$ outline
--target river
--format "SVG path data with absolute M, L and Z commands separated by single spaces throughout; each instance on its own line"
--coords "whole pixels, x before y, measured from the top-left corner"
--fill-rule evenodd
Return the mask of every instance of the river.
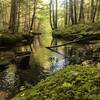
M 42 64 L 38 65 L 39 64 L 37 60 L 36 61 L 35 63 L 35 59 L 34 61 L 33 57 L 31 53 L 30 62 L 30 66 L 32 66 L 28 69 L 19 69 L 21 70 L 19 71 L 18 72 L 19 68 L 18 70 L 19 67 L 15 64 L 9 61 L 10 59 L 14 57 L 14 53 L 13 55 L 12 52 L 6 53 L 7 52 L 2 52 L 4 53 L 0 55 L 2 59 L 5 58 L 6 58 L 6 59 L 8 62 L 9 63 L 5 66 L 7 67 L 5 68 L 1 71 L 0 72 L 0 100 L 10 100 L 10 98 L 16 94 L 19 90 L 20 86 L 22 86 L 22 84 L 20 84 L 20 79 L 23 82 L 34 83 L 40 80 L 41 76 L 40 78 L 41 74 L 40 76 L 41 71 L 38 66 L 39 66 Z M 52 53 L 51 57 L 54 58 L 50 63 L 51 64 L 46 66 L 52 67 L 52 70 L 50 71 L 55 72 L 61 69 L 65 66 L 69 64 L 69 62 L 67 58 L 66 59 L 67 62 L 65 64 L 65 60 L 62 56 Z M 46 64 L 46 59 L 45 62 Z M 19 56 L 18 58 L 20 58 Z M 3 60 L 5 61 L 5 59 Z M 0 63 L 2 63 L 1 61 Z M 25 68 L 25 66 L 23 67 Z

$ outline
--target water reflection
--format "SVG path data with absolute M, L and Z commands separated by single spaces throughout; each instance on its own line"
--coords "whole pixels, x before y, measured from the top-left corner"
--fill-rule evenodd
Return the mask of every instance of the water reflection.
M 68 58 L 65 58 L 65 59 L 62 57 L 58 55 L 53 53 L 53 54 L 50 58 L 50 67 L 52 72 L 54 72 L 58 71 L 63 68 L 69 64 L 69 62 Z

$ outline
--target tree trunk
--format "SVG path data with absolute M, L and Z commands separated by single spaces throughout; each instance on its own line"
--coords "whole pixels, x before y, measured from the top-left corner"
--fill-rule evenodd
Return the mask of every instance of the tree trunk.
M 31 32 L 33 25 L 35 17 L 36 11 L 36 0 L 34 0 L 34 6 L 32 18 L 30 29 Z
M 10 33 L 13 33 L 13 35 L 16 31 L 16 25 L 17 13 L 18 1 L 19 0 L 11 0 L 11 11 L 10 15 L 9 28 Z
M 50 23 L 52 30 L 57 29 L 57 24 L 58 21 L 57 18 L 58 20 L 57 16 L 58 18 L 57 14 L 57 10 L 58 6 L 57 8 L 58 4 L 57 0 L 56 1 L 52 0 L 50 0 Z
M 52 2 L 53 4 L 52 0 L 50 0 L 50 6 L 49 4 L 50 8 L 50 22 L 51 28 L 53 31 L 54 27 L 52 19 Z
M 73 11 L 73 1 L 71 0 L 69 2 L 70 10 L 71 11 L 69 11 L 72 24 L 73 26 L 74 22 Z
M 66 28 L 68 17 L 67 18 L 68 15 L 68 11 L 67 13 L 68 7 L 67 0 L 65 0 L 65 26 Z
M 94 9 L 94 0 L 91 0 L 91 10 L 90 19 L 91 23 L 93 21 L 93 17 Z
M 76 0 L 74 0 L 74 24 L 77 24 L 77 16 L 76 5 Z
M 53 25 L 55 30 L 55 16 L 54 5 L 54 0 L 52 0 L 52 15 L 53 13 L 52 18 L 53 16 L 52 20 L 53 18 Z
M 100 15 L 100 0 L 98 2 L 97 11 L 97 15 L 96 20 L 99 21 Z
M 84 4 L 84 0 L 81 0 L 80 4 L 80 8 L 79 19 L 79 23 L 80 21 L 84 22 L 84 10 L 83 6 Z
M 94 24 L 96 15 L 98 3 L 99 0 L 96 0 L 96 4 L 94 8 L 94 9 L 92 20 L 92 24 L 93 22 Z
M 17 12 L 18 10 L 17 15 L 17 22 L 16 25 L 17 23 L 16 28 L 16 32 L 19 32 L 20 22 L 20 2 L 18 2 L 18 7 Z
M 58 25 L 57 27 L 57 23 L 58 15 L 57 14 L 58 10 L 57 12 L 58 4 L 57 0 L 55 1 L 56 3 L 55 8 L 56 6 L 55 18 L 55 29 L 57 29 Z

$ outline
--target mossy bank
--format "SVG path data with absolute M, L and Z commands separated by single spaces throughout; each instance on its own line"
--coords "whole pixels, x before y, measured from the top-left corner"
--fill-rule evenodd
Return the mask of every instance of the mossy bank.
M 70 66 L 66 68 L 65 68 L 49 77 L 45 80 L 43 80 L 35 86 L 30 89 L 28 89 L 20 93 L 11 100 L 100 100 L 100 70 L 99 68 L 91 67 L 93 66 L 88 67 L 76 65 L 74 66 Z

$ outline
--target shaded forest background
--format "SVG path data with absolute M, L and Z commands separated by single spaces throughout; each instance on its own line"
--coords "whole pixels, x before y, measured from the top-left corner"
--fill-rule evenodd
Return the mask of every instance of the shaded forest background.
M 50 26 L 51 24 L 51 28 L 54 29 L 65 27 L 69 25 L 71 25 L 81 23 L 91 23 L 96 22 L 100 20 L 100 0 L 50 0 L 50 2 L 46 0 L 1 0 L 0 5 L 0 31 L 2 31 L 10 33 L 17 33 L 22 32 L 39 31 L 50 31 Z M 50 22 L 49 20 L 50 18 Z

